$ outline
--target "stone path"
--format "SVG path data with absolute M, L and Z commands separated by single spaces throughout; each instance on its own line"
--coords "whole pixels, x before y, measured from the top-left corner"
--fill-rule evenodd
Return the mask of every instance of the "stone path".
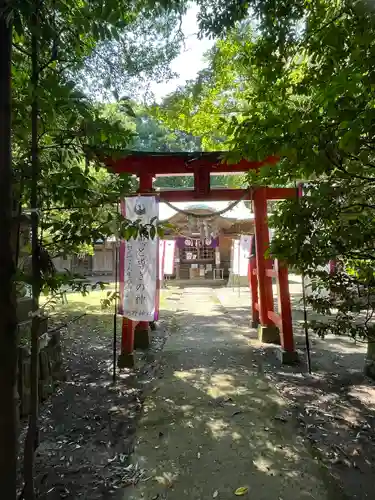
M 261 361 L 255 349 L 249 345 L 248 328 L 238 326 L 224 310 L 214 290 L 199 288 L 184 290 L 176 317 L 178 328 L 167 340 L 162 359 L 163 373 L 146 399 L 143 417 L 138 428 L 137 443 L 132 459 L 134 464 L 144 470 L 143 479 L 136 486 L 123 489 L 118 498 L 125 500 L 190 499 L 198 500 L 235 498 L 235 490 L 240 487 L 248 488 L 246 497 L 261 500 L 324 500 L 329 498 L 320 468 L 307 451 L 301 437 L 297 433 L 287 404 L 262 374 Z

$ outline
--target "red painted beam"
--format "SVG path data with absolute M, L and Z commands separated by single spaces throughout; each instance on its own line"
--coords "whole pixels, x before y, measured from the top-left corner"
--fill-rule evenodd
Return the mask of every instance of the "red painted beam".
M 279 188 L 267 187 L 266 190 L 266 196 L 268 200 L 279 200 L 292 198 L 297 196 L 297 190 L 294 188 Z
M 140 194 L 144 193 L 148 193 L 153 190 L 153 176 L 147 173 L 142 173 L 139 177 L 139 186 L 138 191 Z
M 154 176 L 167 175 L 185 175 L 192 174 L 198 169 L 207 169 L 213 174 L 228 173 L 241 173 L 256 169 L 267 164 L 275 164 L 279 161 L 279 157 L 271 156 L 262 161 L 254 161 L 242 160 L 236 164 L 223 163 L 217 158 L 213 159 L 208 155 L 195 159 L 186 155 L 153 155 L 149 155 L 145 154 L 141 155 L 133 154 L 118 159 L 110 158 L 105 159 L 106 165 L 116 173 L 126 173 L 138 175 L 148 173 Z

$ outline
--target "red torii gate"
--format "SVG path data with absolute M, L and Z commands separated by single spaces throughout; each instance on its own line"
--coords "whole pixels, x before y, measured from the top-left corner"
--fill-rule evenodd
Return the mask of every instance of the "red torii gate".
M 282 361 L 288 363 L 296 361 L 297 357 L 294 344 L 287 268 L 275 260 L 264 258 L 269 245 L 269 237 L 267 217 L 267 200 L 278 200 L 294 197 L 297 191 L 292 188 L 257 187 L 251 190 L 219 188 L 211 189 L 210 176 L 241 173 L 251 170 L 258 170 L 262 165 L 278 163 L 279 158 L 270 156 L 262 162 L 242 160 L 236 164 L 222 163 L 223 152 L 162 153 L 140 152 L 130 152 L 126 156 L 119 158 L 107 158 L 106 165 L 115 173 L 126 173 L 136 175 L 139 180 L 138 195 L 158 195 L 161 201 L 175 202 L 202 201 L 233 201 L 241 199 L 252 200 L 255 220 L 255 238 L 256 256 L 251 258 L 249 264 L 249 282 L 251 290 L 252 314 L 252 327 L 258 327 L 260 341 L 281 344 Z M 160 176 L 190 175 L 194 175 L 194 188 L 189 190 L 163 190 L 156 192 L 153 187 L 153 178 Z M 121 354 L 118 366 L 132 365 L 133 361 L 135 323 L 123 317 Z M 279 313 L 274 312 L 272 278 L 276 278 L 278 287 Z M 139 326 L 148 333 L 148 325 L 143 322 Z

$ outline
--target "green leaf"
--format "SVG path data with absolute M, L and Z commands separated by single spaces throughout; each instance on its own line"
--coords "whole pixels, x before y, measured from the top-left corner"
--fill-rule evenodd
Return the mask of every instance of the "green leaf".
M 248 487 L 240 487 L 236 489 L 234 493 L 237 496 L 243 496 L 247 494 L 249 490 Z
M 132 107 L 129 102 L 125 101 L 121 101 L 120 105 L 120 109 L 126 113 L 128 115 L 134 118 L 136 118 L 136 115 Z

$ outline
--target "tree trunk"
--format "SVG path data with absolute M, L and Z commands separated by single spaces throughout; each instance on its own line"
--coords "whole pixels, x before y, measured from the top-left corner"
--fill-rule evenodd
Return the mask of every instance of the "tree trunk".
M 11 135 L 11 66 L 12 26 L 7 21 L 7 0 L 0 0 L 0 165 L 0 309 L 0 401 L 1 405 L 0 418 L 0 487 L 1 497 L 11 500 L 16 498 L 17 439 L 17 419 L 15 399 L 16 389 L 17 343 L 17 323 L 14 278 L 15 268 L 12 247 L 12 186 Z
M 32 319 L 31 332 L 30 388 L 30 413 L 28 430 L 25 442 L 24 457 L 24 475 L 25 485 L 24 492 L 25 500 L 35 500 L 34 479 L 34 455 L 39 442 L 38 429 L 39 399 L 38 389 L 39 377 L 39 342 L 40 320 L 38 313 L 39 308 L 40 282 L 39 236 L 38 231 L 39 226 L 38 205 L 39 152 L 38 147 L 38 125 L 39 115 L 37 91 L 39 82 L 38 41 L 37 29 L 39 24 L 39 0 L 35 0 L 34 9 L 31 20 L 31 61 L 32 65 L 31 82 L 33 93 L 31 112 L 31 195 L 30 199 L 31 215 L 32 274 L 32 309 L 34 314 Z
M 375 338 L 370 338 L 368 343 L 366 359 L 365 364 L 365 374 L 375 380 Z

